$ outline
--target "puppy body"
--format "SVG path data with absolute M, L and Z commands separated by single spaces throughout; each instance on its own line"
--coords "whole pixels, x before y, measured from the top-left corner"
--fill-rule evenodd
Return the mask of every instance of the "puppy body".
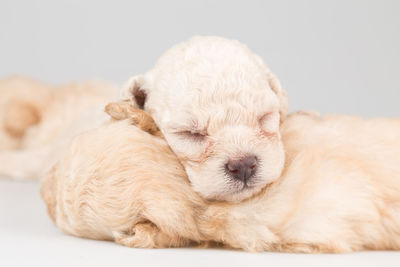
M 60 149 L 68 143 L 74 135 L 102 124 L 108 118 L 103 111 L 105 105 L 117 95 L 118 91 L 117 87 L 100 82 L 89 82 L 77 84 L 69 84 L 61 86 L 51 86 L 23 77 L 13 76 L 0 81 L 0 175 L 17 179 L 39 179 L 52 165 L 59 156 Z
M 99 128 L 77 136 L 63 153 L 62 159 L 54 167 L 43 181 L 42 195 L 48 206 L 50 216 L 63 231 L 78 236 L 106 240 L 113 240 L 124 245 L 136 247 L 163 247 L 188 246 L 191 240 L 198 241 L 202 240 L 197 228 L 196 219 L 204 207 L 204 203 L 199 196 L 193 192 L 187 180 L 186 175 L 178 160 L 163 139 L 153 136 L 131 125 L 130 119 L 106 124 Z
M 153 69 L 144 75 L 133 77 L 125 90 L 125 99 L 130 99 L 153 116 L 169 144 L 185 168 L 194 190 L 207 199 L 242 201 L 250 196 L 251 200 L 231 206 L 237 215 L 221 224 L 225 227 L 245 219 L 246 223 L 238 223 L 232 232 L 242 233 L 255 242 L 259 236 L 269 237 L 260 240 L 268 240 L 267 250 L 275 243 L 293 250 L 316 251 L 349 251 L 369 248 L 386 249 L 398 249 L 399 230 L 398 205 L 400 171 L 399 120 L 393 119 L 365 120 L 343 116 L 320 118 L 311 114 L 296 114 L 285 120 L 287 105 L 286 95 L 278 80 L 254 53 L 238 42 L 214 37 L 197 37 L 173 47 L 164 54 Z M 249 154 L 256 155 L 255 175 L 245 182 L 236 180 L 229 169 L 229 161 L 239 159 L 244 161 Z M 258 225 L 268 226 L 268 231 L 251 236 L 242 229 L 256 229 L 257 227 L 243 227 L 258 221 Z M 247 247 L 240 239 L 238 247 Z M 221 228 L 219 232 L 226 238 L 227 234 Z M 252 245 L 258 249 L 263 248 L 262 241 L 260 246 Z
M 380 119 L 364 120 L 359 118 L 344 116 L 328 116 L 323 118 L 307 115 L 297 114 L 291 116 L 282 124 L 281 131 L 286 152 L 286 161 L 283 175 L 275 182 L 264 189 L 262 193 L 243 203 L 232 206 L 228 221 L 234 225 L 236 221 L 245 220 L 232 231 L 240 233 L 248 225 L 258 224 L 267 226 L 274 238 L 266 245 L 267 250 L 276 248 L 289 251 L 312 252 L 345 252 L 369 249 L 392 250 L 400 250 L 400 156 L 400 119 Z M 256 240 L 256 236 L 249 239 Z
M 304 114 L 293 114 L 282 123 L 281 132 L 286 151 L 286 162 L 282 176 L 253 197 L 240 203 L 216 202 L 205 202 L 192 190 L 181 165 L 162 139 L 147 134 L 132 126 L 126 121 L 112 123 L 77 137 L 44 182 L 42 193 L 52 215 L 58 226 L 68 233 L 91 238 L 112 240 L 125 245 L 136 247 L 159 247 L 186 246 L 194 242 L 219 242 L 231 247 L 252 251 L 327 252 L 333 253 L 372 249 L 400 249 L 400 143 L 397 138 L 400 134 L 399 120 L 391 119 L 364 120 L 352 117 L 338 116 L 321 117 Z
M 63 148 L 75 135 L 97 127 L 104 122 L 103 107 L 114 96 L 114 87 L 96 83 L 56 88 L 16 77 L 0 82 L 0 163 L 0 175 L 37 178 L 54 163 L 58 162 L 44 181 L 42 193 L 51 214 L 58 226 L 66 232 L 79 236 L 100 239 L 114 240 L 125 245 L 137 247 L 157 247 L 186 246 L 194 242 L 217 241 L 232 247 L 255 251 L 270 250 L 312 252 L 341 252 L 365 249 L 399 249 L 399 224 L 400 160 L 399 151 L 400 121 L 395 119 L 365 120 L 344 116 L 320 118 L 316 116 L 297 114 L 285 119 L 287 104 L 286 96 L 277 79 L 262 62 L 243 45 L 222 38 L 200 37 L 175 47 L 164 55 L 155 69 L 143 76 L 134 77 L 129 84 L 126 98 L 152 114 L 178 158 L 173 155 L 164 141 L 141 131 L 125 122 L 114 122 L 77 136 L 62 154 Z M 239 157 L 250 152 L 255 153 L 259 158 L 258 172 L 248 190 L 242 183 L 231 181 L 224 166 L 230 156 Z M 242 203 L 205 202 L 192 190 L 191 186 L 204 197 L 234 201 L 250 198 Z M 190 185 L 179 162 L 183 163 L 191 181 Z M 154 133 L 156 126 L 150 126 L 145 130 Z M 122 119 L 115 114 L 114 119 Z

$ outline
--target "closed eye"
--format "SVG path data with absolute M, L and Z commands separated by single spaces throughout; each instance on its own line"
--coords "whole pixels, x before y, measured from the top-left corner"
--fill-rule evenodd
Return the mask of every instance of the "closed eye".
M 176 134 L 182 137 L 184 137 L 190 139 L 194 141 L 200 142 L 205 140 L 207 136 L 207 135 L 203 133 L 194 131 L 182 131 L 180 132 L 176 132 Z

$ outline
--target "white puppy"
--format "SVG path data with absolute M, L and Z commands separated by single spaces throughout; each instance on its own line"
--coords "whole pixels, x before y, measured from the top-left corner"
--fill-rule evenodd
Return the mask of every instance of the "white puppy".
M 240 201 L 256 193 L 280 176 L 284 162 L 284 155 L 279 128 L 280 123 L 284 118 L 288 108 L 287 97 L 278 80 L 258 56 L 253 53 L 244 45 L 239 42 L 217 37 L 194 37 L 188 41 L 177 45 L 168 50 L 159 60 L 154 68 L 145 74 L 136 76 L 130 79 L 123 93 L 124 100 L 132 99 L 136 105 L 150 113 L 160 128 L 172 149 L 184 166 L 195 191 L 208 199 Z

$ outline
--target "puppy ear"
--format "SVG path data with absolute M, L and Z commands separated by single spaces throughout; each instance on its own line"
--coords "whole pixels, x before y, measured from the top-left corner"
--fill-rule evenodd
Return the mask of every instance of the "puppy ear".
M 105 112 L 109 115 L 115 120 L 119 120 L 130 119 L 131 123 L 139 128 L 144 131 L 154 136 L 163 137 L 161 132 L 150 115 L 146 112 L 137 108 L 133 107 L 129 102 L 115 102 L 107 104 L 105 108 Z
M 279 110 L 280 116 L 280 121 L 283 122 L 286 117 L 289 108 L 288 97 L 286 92 L 282 86 L 279 80 L 274 73 L 270 72 L 269 71 L 268 77 L 268 81 L 271 88 L 274 91 L 278 98 L 280 106 Z
M 117 120 L 122 120 L 130 118 L 131 109 L 133 109 L 133 108 L 130 103 L 131 102 L 125 101 L 123 102 L 113 102 L 106 105 L 105 110 L 105 111 L 112 119 Z
M 146 100 L 147 94 L 144 89 L 143 87 L 144 83 L 144 75 L 138 75 L 131 77 L 128 82 L 124 85 L 121 94 L 121 96 L 124 101 L 132 101 L 133 105 L 135 108 L 144 109 L 144 107 Z

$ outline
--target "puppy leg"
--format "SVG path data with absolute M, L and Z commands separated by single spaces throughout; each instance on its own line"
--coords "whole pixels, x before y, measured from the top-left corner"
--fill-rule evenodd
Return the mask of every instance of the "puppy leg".
M 252 252 L 270 251 L 274 250 L 274 244 L 280 244 L 280 238 L 273 233 L 265 224 L 264 222 L 257 220 L 257 216 L 243 216 L 243 214 L 249 214 L 239 206 L 231 205 L 227 203 L 217 203 L 209 206 L 198 218 L 198 224 L 200 231 L 207 239 L 222 243 L 226 246 Z
M 113 232 L 114 237 L 116 243 L 129 247 L 140 248 L 157 248 L 180 247 L 186 246 L 191 242 L 188 240 L 177 236 L 175 237 L 171 237 L 162 232 L 157 226 L 150 222 L 143 222 L 135 225 L 128 233 L 124 232 Z

